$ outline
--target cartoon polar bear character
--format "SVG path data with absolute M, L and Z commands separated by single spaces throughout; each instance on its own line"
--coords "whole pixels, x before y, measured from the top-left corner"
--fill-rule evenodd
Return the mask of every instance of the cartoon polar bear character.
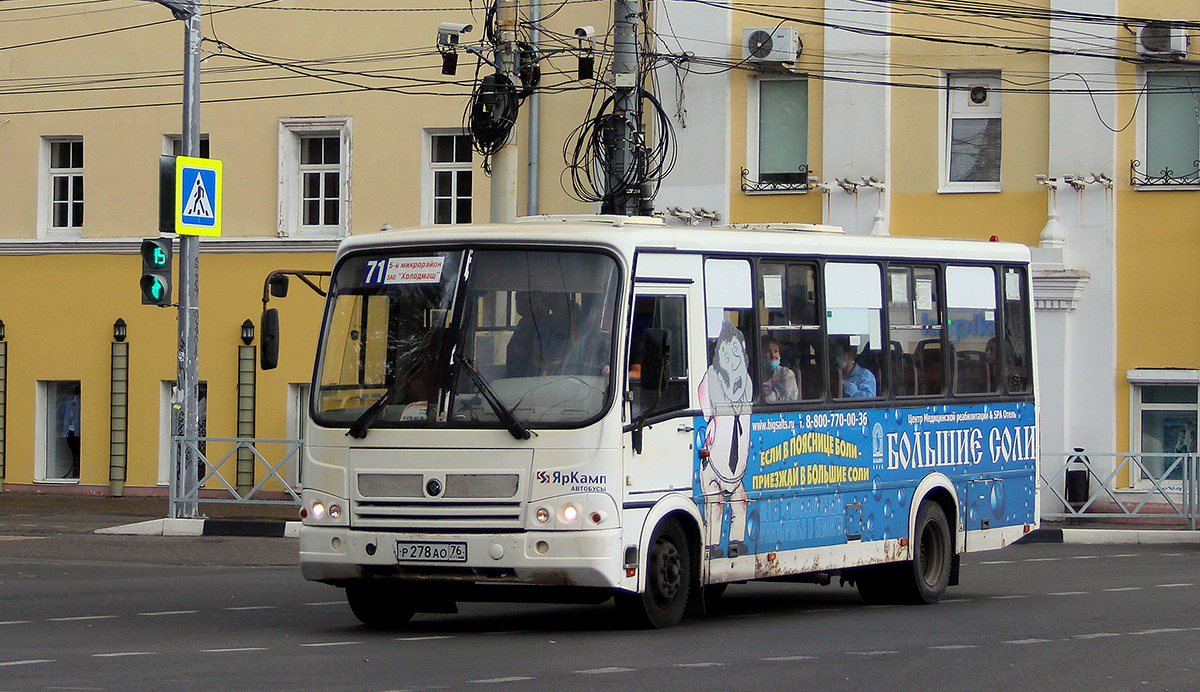
M 744 337 L 731 322 L 724 321 L 716 343 L 711 365 L 699 385 L 699 397 L 706 424 L 704 440 L 701 450 L 700 491 L 704 499 L 705 542 L 712 557 L 724 557 L 724 551 L 720 548 L 726 502 L 733 502 L 729 535 L 729 557 L 735 557 L 746 552 L 745 538 L 748 497 L 743 480 L 747 468 L 750 440 L 750 417 L 754 388 L 750 375 Z

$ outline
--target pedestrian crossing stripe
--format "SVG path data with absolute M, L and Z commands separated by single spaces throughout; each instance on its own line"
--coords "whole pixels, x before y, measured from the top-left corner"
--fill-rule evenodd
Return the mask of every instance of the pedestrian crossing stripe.
M 222 214 L 222 164 L 221 160 L 178 156 L 176 160 L 175 199 L 175 231 L 183 235 L 199 235 L 217 237 L 221 236 Z

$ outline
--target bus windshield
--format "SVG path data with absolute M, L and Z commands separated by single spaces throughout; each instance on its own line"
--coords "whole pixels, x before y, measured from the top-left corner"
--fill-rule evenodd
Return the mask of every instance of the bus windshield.
M 619 275 L 615 259 L 599 252 L 492 249 L 389 251 L 347 257 L 335 271 L 330 290 L 330 307 L 321 341 L 318 391 L 313 400 L 314 420 L 322 425 L 363 427 L 497 427 L 513 416 L 524 426 L 558 427 L 584 424 L 598 417 L 611 401 L 613 341 Z

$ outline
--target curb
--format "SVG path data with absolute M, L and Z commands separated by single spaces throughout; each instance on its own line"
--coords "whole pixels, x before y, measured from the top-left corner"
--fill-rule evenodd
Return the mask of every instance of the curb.
M 1033 531 L 1015 543 L 1021 544 L 1036 543 L 1055 543 L 1092 545 L 1113 544 L 1154 544 L 1158 545 L 1171 544 L 1200 544 L 1200 532 L 1176 530 L 1097 529 L 1077 529 L 1045 528 Z
M 96 529 L 95 534 L 113 535 L 169 536 L 182 537 L 208 536 L 247 537 L 281 537 L 294 538 L 298 536 L 300 522 L 293 521 L 205 519 L 188 519 L 162 518 L 111 527 Z

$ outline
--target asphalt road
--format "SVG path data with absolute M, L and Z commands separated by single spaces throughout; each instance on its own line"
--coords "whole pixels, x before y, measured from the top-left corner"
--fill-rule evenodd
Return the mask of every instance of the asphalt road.
M 360 627 L 336 588 L 304 582 L 295 566 L 291 539 L 108 537 L 48 534 L 0 541 L 0 692 L 36 690 L 363 690 L 681 690 L 1055 690 L 1194 690 L 1200 686 L 1200 548 L 1189 546 L 1090 546 L 1036 544 L 965 557 L 962 580 L 939 605 L 868 607 L 849 587 L 772 584 L 733 585 L 722 599 L 720 613 L 667 631 L 622 631 L 611 606 L 462 604 L 459 615 L 418 615 L 405 631 L 377 632 Z

